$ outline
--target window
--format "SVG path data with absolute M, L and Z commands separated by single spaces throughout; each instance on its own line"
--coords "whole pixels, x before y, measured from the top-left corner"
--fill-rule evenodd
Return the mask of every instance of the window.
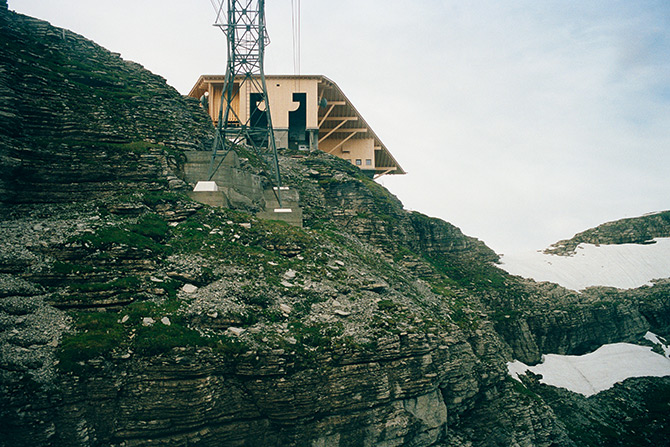
M 371 166 L 372 164 L 372 160 L 370 159 L 366 159 L 365 161 L 365 165 L 367 166 Z
M 361 159 L 357 159 L 356 158 L 355 163 L 357 166 L 361 166 L 362 165 L 362 161 Z

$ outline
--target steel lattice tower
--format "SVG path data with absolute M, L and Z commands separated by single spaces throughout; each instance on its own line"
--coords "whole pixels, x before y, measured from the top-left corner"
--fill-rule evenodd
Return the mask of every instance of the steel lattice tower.
M 264 69 L 264 52 L 269 40 L 266 30 L 264 8 L 265 0 L 210 0 L 218 13 L 214 24 L 223 31 L 227 39 L 227 66 L 218 117 L 217 130 L 209 173 L 210 181 L 219 166 L 215 166 L 216 153 L 223 150 L 224 156 L 236 145 L 243 143 L 250 145 L 259 156 L 268 166 L 280 206 L 281 179 L 270 111 Z M 246 113 L 237 112 L 233 103 L 244 104 L 240 96 L 248 94 L 248 104 Z M 240 115 L 247 116 L 244 120 L 240 119 Z

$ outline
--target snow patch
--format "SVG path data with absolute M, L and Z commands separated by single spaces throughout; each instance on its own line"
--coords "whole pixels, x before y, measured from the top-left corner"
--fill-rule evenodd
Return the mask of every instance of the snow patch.
M 650 284 L 651 279 L 670 278 L 670 238 L 658 238 L 651 244 L 594 245 L 590 244 L 581 244 L 576 247 L 576 254 L 569 256 L 554 255 L 535 252 L 503 255 L 499 267 L 511 274 L 539 281 L 548 281 L 576 291 L 592 286 L 609 286 L 624 289 L 634 288 Z
M 511 362 L 507 362 L 508 374 L 513 378 L 520 381 L 519 376 L 524 375 L 531 367 L 520 361 L 515 360 Z
M 540 382 L 549 385 L 564 388 L 588 397 L 610 388 L 616 383 L 632 377 L 657 377 L 670 376 L 670 359 L 652 352 L 653 348 L 626 343 L 604 345 L 594 352 L 580 356 L 571 356 L 552 354 L 544 355 L 540 364 L 533 366 L 528 366 L 519 361 L 507 362 L 508 372 L 514 379 L 519 380 L 519 375 L 525 374 L 527 370 L 543 376 Z
M 646 339 L 650 341 L 655 344 L 660 345 L 664 353 L 665 357 L 670 359 L 670 346 L 668 345 L 666 340 L 662 338 L 651 332 L 647 332 L 644 337 Z

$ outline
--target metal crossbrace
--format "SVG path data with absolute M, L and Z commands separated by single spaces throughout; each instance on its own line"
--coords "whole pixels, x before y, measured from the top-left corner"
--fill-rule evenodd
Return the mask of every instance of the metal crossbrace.
M 274 186 L 273 190 L 280 208 L 282 208 L 281 193 L 281 181 L 276 144 L 273 130 L 264 71 L 264 47 L 270 43 L 265 27 L 264 0 L 210 0 L 216 12 L 216 20 L 214 24 L 223 31 L 227 39 L 227 66 L 219 111 L 218 120 L 208 177 L 211 180 L 233 147 L 243 143 L 250 145 L 270 173 L 267 177 Z M 243 121 L 232 105 L 242 92 L 250 94 L 248 119 Z M 223 151 L 223 157 L 217 164 L 216 159 L 218 151 Z

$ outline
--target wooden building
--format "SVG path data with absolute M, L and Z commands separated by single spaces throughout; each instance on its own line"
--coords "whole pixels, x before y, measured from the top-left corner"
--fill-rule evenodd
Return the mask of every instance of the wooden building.
M 318 149 L 349 161 L 370 176 L 376 178 L 388 174 L 406 174 L 403 169 L 337 85 L 325 76 L 315 75 L 265 75 L 273 126 L 278 147 L 312 150 Z M 218 118 L 225 75 L 202 75 L 188 95 L 200 99 L 207 96 L 206 107 L 215 124 Z M 253 111 L 252 95 L 258 92 L 245 91 L 240 93 L 238 84 L 233 107 L 240 120 L 244 122 Z M 249 83 L 245 83 L 242 87 L 248 89 Z

